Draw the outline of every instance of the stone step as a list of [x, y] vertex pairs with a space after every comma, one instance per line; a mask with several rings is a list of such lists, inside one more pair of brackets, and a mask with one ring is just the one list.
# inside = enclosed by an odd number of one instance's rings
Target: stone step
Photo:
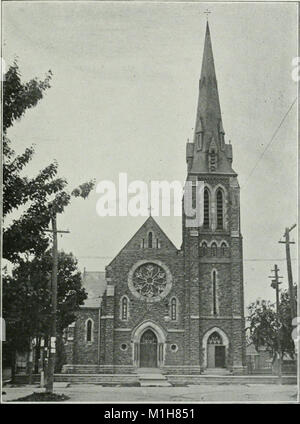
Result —
[[154, 379], [150, 380], [151, 379], [146, 380], [140, 379], [140, 383], [141, 387], [171, 387], [172, 385], [166, 380], [159, 379], [157, 380]]
[[[168, 380], [175, 386], [179, 384], [198, 385], [212, 385], [243, 384], [278, 384], [278, 376], [259, 376], [247, 375], [241, 376], [225, 375], [221, 376], [213, 375], [201, 375], [173, 375], [168, 376]], [[293, 376], [282, 376], [282, 384], [297, 384], [297, 375]]]
[[211, 375], [218, 376], [229, 375], [231, 374], [229, 370], [225, 368], [206, 368], [203, 373], [203, 375]]
[[[65, 364], [62, 369], [62, 373], [65, 374], [113, 374], [114, 372], [113, 366], [97, 365], [93, 364], [85, 365], [78, 365]], [[131, 366], [119, 366], [117, 372], [115, 373], [122, 374], [135, 374], [135, 368]]]
[[[138, 375], [134, 374], [78, 374], [55, 374], [54, 379], [55, 383], [60, 382], [75, 384], [94, 384], [113, 385], [117, 386], [124, 385], [137, 385], [142, 383], [152, 385], [161, 385], [165, 386], [165, 382], [173, 386], [182, 385], [205, 385], [218, 384], [222, 385], [231, 384], [278, 384], [278, 376], [262, 376], [246, 375], [242, 376], [226, 375], [221, 376], [213, 375], [173, 375], [161, 376], [166, 378], [166, 380], [161, 378], [157, 379], [146, 379], [141, 381]], [[297, 384], [297, 376], [295, 375], [291, 376], [285, 375], [282, 378], [282, 384]], [[28, 375], [16, 375], [16, 384], [28, 384]], [[34, 383], [38, 384], [40, 381], [40, 375], [35, 374], [32, 379]]]
[[158, 373], [156, 374], [138, 374], [139, 378], [141, 378], [145, 380], [166, 380], [166, 376], [162, 374], [158, 374]]
[[139, 380], [141, 387], [168, 387], [172, 386], [167, 380], [166, 376], [160, 373], [156, 372], [141, 372], [138, 373]]
[[96, 384], [113, 385], [117, 386], [127, 384], [138, 384], [139, 380], [137, 375], [127, 375], [109, 374], [111, 375], [105, 374], [85, 374], [55, 374], [55, 381], [60, 382], [69, 382], [73, 384]]
[[160, 369], [156, 367], [157, 368], [145, 368], [139, 367], [141, 368], [137, 368], [137, 373], [142, 375], [143, 374], [161, 374], [161, 370]]

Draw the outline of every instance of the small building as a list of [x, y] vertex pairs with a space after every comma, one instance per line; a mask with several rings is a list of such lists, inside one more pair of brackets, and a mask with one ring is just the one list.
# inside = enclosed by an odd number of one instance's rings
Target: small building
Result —
[[247, 343], [246, 352], [246, 356], [247, 370], [249, 374], [272, 374], [272, 364], [273, 360], [272, 355], [263, 345], [257, 351], [253, 343]]

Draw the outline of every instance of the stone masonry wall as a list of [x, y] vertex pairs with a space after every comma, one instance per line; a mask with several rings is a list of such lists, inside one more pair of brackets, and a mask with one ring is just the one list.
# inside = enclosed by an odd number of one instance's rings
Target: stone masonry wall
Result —
[[[99, 312], [99, 308], [81, 308], [77, 314], [77, 318], [75, 328], [74, 337], [74, 362], [76, 364], [98, 364], [98, 332]], [[92, 319], [94, 323], [93, 327], [92, 338], [91, 342], [86, 342], [86, 322], [88, 319]]]
[[[143, 322], [149, 320], [153, 321], [162, 328], [165, 333], [167, 338], [167, 342], [164, 353], [165, 363], [175, 364], [182, 362], [183, 354], [183, 324], [184, 304], [183, 261], [182, 254], [172, 245], [164, 234], [153, 223], [146, 221], [149, 225], [144, 225], [129, 243], [114, 260], [107, 269], [107, 274], [111, 284], [114, 288], [113, 304], [108, 308], [106, 297], [105, 316], [114, 316], [113, 323], [113, 351], [112, 358], [106, 355], [104, 359], [106, 364], [112, 363], [117, 366], [120, 365], [131, 365], [133, 362], [133, 344], [131, 338], [133, 329]], [[128, 286], [128, 274], [133, 265], [138, 261], [143, 259], [152, 260], [158, 260], [165, 264], [169, 269], [172, 275], [172, 288], [168, 295], [159, 301], [150, 303], [135, 297], [132, 293]], [[141, 239], [146, 240], [147, 235], [150, 230], [154, 233], [154, 240], [159, 239], [160, 243], [160, 248], [141, 248]], [[175, 321], [169, 321], [165, 318], [170, 315], [170, 300], [174, 295], [178, 301], [178, 319]], [[129, 316], [127, 321], [121, 320], [121, 299], [125, 294], [129, 300]], [[171, 344], [175, 344], [179, 347], [175, 353], [170, 350]], [[105, 346], [102, 350], [107, 351], [108, 342], [106, 339]], [[106, 319], [103, 326], [108, 326], [108, 319]], [[170, 334], [167, 330], [171, 330]]]
[[[202, 350], [202, 339], [206, 332], [215, 327], [219, 328], [225, 332], [229, 340], [227, 363], [228, 367], [241, 366], [245, 360], [245, 350], [243, 286], [242, 249], [242, 239], [240, 234], [239, 209], [239, 187], [235, 178], [210, 175], [204, 178], [211, 192], [211, 213], [216, 214], [216, 205], [212, 199], [217, 187], [222, 186], [225, 191], [224, 203], [226, 211], [224, 215], [224, 226], [223, 230], [196, 228], [190, 229], [185, 227], [184, 216], [183, 220], [183, 243], [186, 277], [189, 281], [190, 291], [190, 297], [188, 309], [188, 314], [190, 318], [186, 327], [186, 339], [189, 344], [190, 358], [198, 355], [203, 365]], [[213, 294], [212, 273], [214, 269], [216, 273], [217, 315], [213, 314]], [[210, 246], [213, 241], [217, 243], [217, 253], [214, 257]], [[225, 255], [220, 246], [223, 241], [228, 245]], [[204, 240], [208, 247], [204, 255], [201, 245]], [[211, 214], [210, 218], [211, 222], [215, 222]], [[200, 339], [194, 336], [197, 331]]]

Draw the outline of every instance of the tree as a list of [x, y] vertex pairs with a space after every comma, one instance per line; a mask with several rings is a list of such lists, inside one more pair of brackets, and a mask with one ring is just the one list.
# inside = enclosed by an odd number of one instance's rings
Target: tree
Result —
[[9, 68], [5, 75], [3, 87], [3, 130], [5, 134], [8, 128], [12, 126], [15, 121], [20, 119], [25, 113], [27, 109], [34, 107], [43, 97], [44, 91], [50, 87], [50, 82], [52, 74], [51, 70], [49, 70], [44, 80], [39, 80], [35, 78], [26, 83], [21, 83], [19, 68], [16, 60]]
[[[45, 259], [50, 257], [48, 253], [50, 238], [45, 231], [48, 227], [52, 217], [64, 211], [66, 206], [70, 203], [72, 196], [86, 198], [94, 186], [94, 181], [85, 182], [71, 192], [67, 191], [67, 180], [57, 177], [58, 165], [55, 161], [43, 169], [34, 177], [24, 176], [23, 173], [34, 154], [34, 147], [29, 147], [21, 154], [17, 155], [7, 134], [10, 127], [18, 120], [22, 118], [27, 110], [35, 106], [43, 97], [45, 91], [50, 88], [51, 71], [48, 72], [44, 80], [33, 79], [23, 84], [21, 80], [18, 64], [15, 62], [7, 71], [3, 85], [3, 151], [4, 155], [3, 172], [3, 215], [5, 219], [5, 224], [3, 230], [3, 257], [15, 265], [12, 277], [5, 271], [3, 277], [3, 301], [6, 305], [2, 313], [7, 324], [7, 333], [13, 353], [18, 349], [24, 349], [30, 337], [34, 334], [39, 334], [46, 330], [49, 319], [49, 293], [44, 285], [50, 279], [50, 274], [39, 275], [38, 270]], [[79, 294], [79, 288], [74, 289], [75, 297], [69, 296], [59, 305], [62, 309], [58, 315], [62, 321], [58, 326], [63, 325], [71, 317], [70, 310], [75, 310], [78, 306], [75, 300]], [[7, 217], [13, 212], [21, 209], [23, 212], [20, 217], [7, 224]], [[67, 307], [65, 315], [63, 309]], [[37, 317], [41, 318], [35, 322]]]
[[279, 352], [278, 339], [278, 331], [280, 339], [282, 358], [285, 354], [289, 354], [293, 359], [295, 354], [295, 346], [292, 337], [292, 331], [293, 329], [289, 295], [287, 290], [281, 292], [279, 310], [279, 315], [277, 317], [275, 304], [269, 301], [263, 300], [258, 300], [252, 303], [248, 308], [249, 317], [248, 315], [249, 327], [247, 328], [249, 331], [249, 338], [253, 343], [257, 351], [261, 346], [265, 346], [268, 351], [272, 354], [274, 360]]
[[[51, 315], [50, 300], [51, 294], [49, 288], [51, 284], [52, 256], [51, 250], [49, 250], [42, 256], [29, 261], [22, 261], [14, 267], [11, 276], [5, 275], [3, 282], [3, 313], [5, 317], [7, 325], [7, 341], [9, 345], [12, 359], [14, 361], [16, 351], [28, 351], [30, 341], [34, 336], [38, 341], [42, 337], [46, 337], [49, 333], [49, 324]], [[72, 254], [61, 251], [58, 255], [58, 290], [57, 329], [58, 335], [62, 335], [64, 329], [75, 320], [77, 311], [87, 297], [85, 290], [82, 286], [82, 278], [80, 273], [77, 268], [77, 261]]]
[[21, 176], [24, 169], [34, 155], [34, 146], [28, 147], [21, 155], [16, 155], [7, 136], [8, 129], [25, 114], [27, 110], [35, 106], [43, 97], [45, 90], [50, 89], [51, 71], [49, 71], [44, 80], [33, 79], [26, 83], [22, 83], [18, 66], [16, 61], [6, 73], [3, 85], [3, 130], [4, 134], [3, 143], [4, 162], [3, 167], [3, 214], [4, 218], [14, 211], [24, 207], [24, 211], [19, 219], [15, 219], [11, 224], [3, 227], [3, 257], [12, 262], [16, 263], [26, 254], [41, 255], [46, 251], [49, 245], [49, 239], [44, 230], [48, 228], [51, 217], [54, 213], [61, 213], [70, 202], [72, 196], [86, 198], [94, 185], [94, 180], [84, 183], [70, 193], [66, 190], [67, 180], [57, 177], [58, 165], [55, 161], [43, 169], [35, 177]]
[[4, 228], [3, 235], [3, 257], [13, 262], [17, 261], [22, 253], [40, 253], [46, 250], [49, 242], [43, 230], [48, 227], [49, 221], [47, 214], [47, 200], [51, 194], [63, 189], [66, 185], [66, 181], [59, 178], [55, 179], [58, 164], [54, 163], [43, 169], [35, 178], [30, 178], [20, 175], [33, 156], [35, 150], [32, 146], [28, 148], [20, 155], [16, 155], [7, 136], [8, 129], [25, 114], [27, 110], [35, 106], [43, 97], [44, 92], [50, 87], [51, 71], [49, 71], [44, 80], [33, 79], [26, 83], [21, 82], [18, 65], [15, 61], [5, 75], [3, 86], [3, 151], [4, 155], [3, 168], [3, 216], [5, 217], [22, 206], [29, 203], [28, 207], [20, 218]]

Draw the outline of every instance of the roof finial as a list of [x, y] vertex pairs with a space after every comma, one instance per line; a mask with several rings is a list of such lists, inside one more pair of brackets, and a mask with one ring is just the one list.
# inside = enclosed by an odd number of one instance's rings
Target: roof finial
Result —
[[149, 216], [151, 217], [152, 216], [151, 211], [152, 211], [151, 202], [150, 203], [150, 204], [148, 208], [149, 212]]
[[206, 14], [206, 17], [208, 23], [208, 15], [212, 12], [208, 9], [205, 9], [207, 10], [203, 13]]

